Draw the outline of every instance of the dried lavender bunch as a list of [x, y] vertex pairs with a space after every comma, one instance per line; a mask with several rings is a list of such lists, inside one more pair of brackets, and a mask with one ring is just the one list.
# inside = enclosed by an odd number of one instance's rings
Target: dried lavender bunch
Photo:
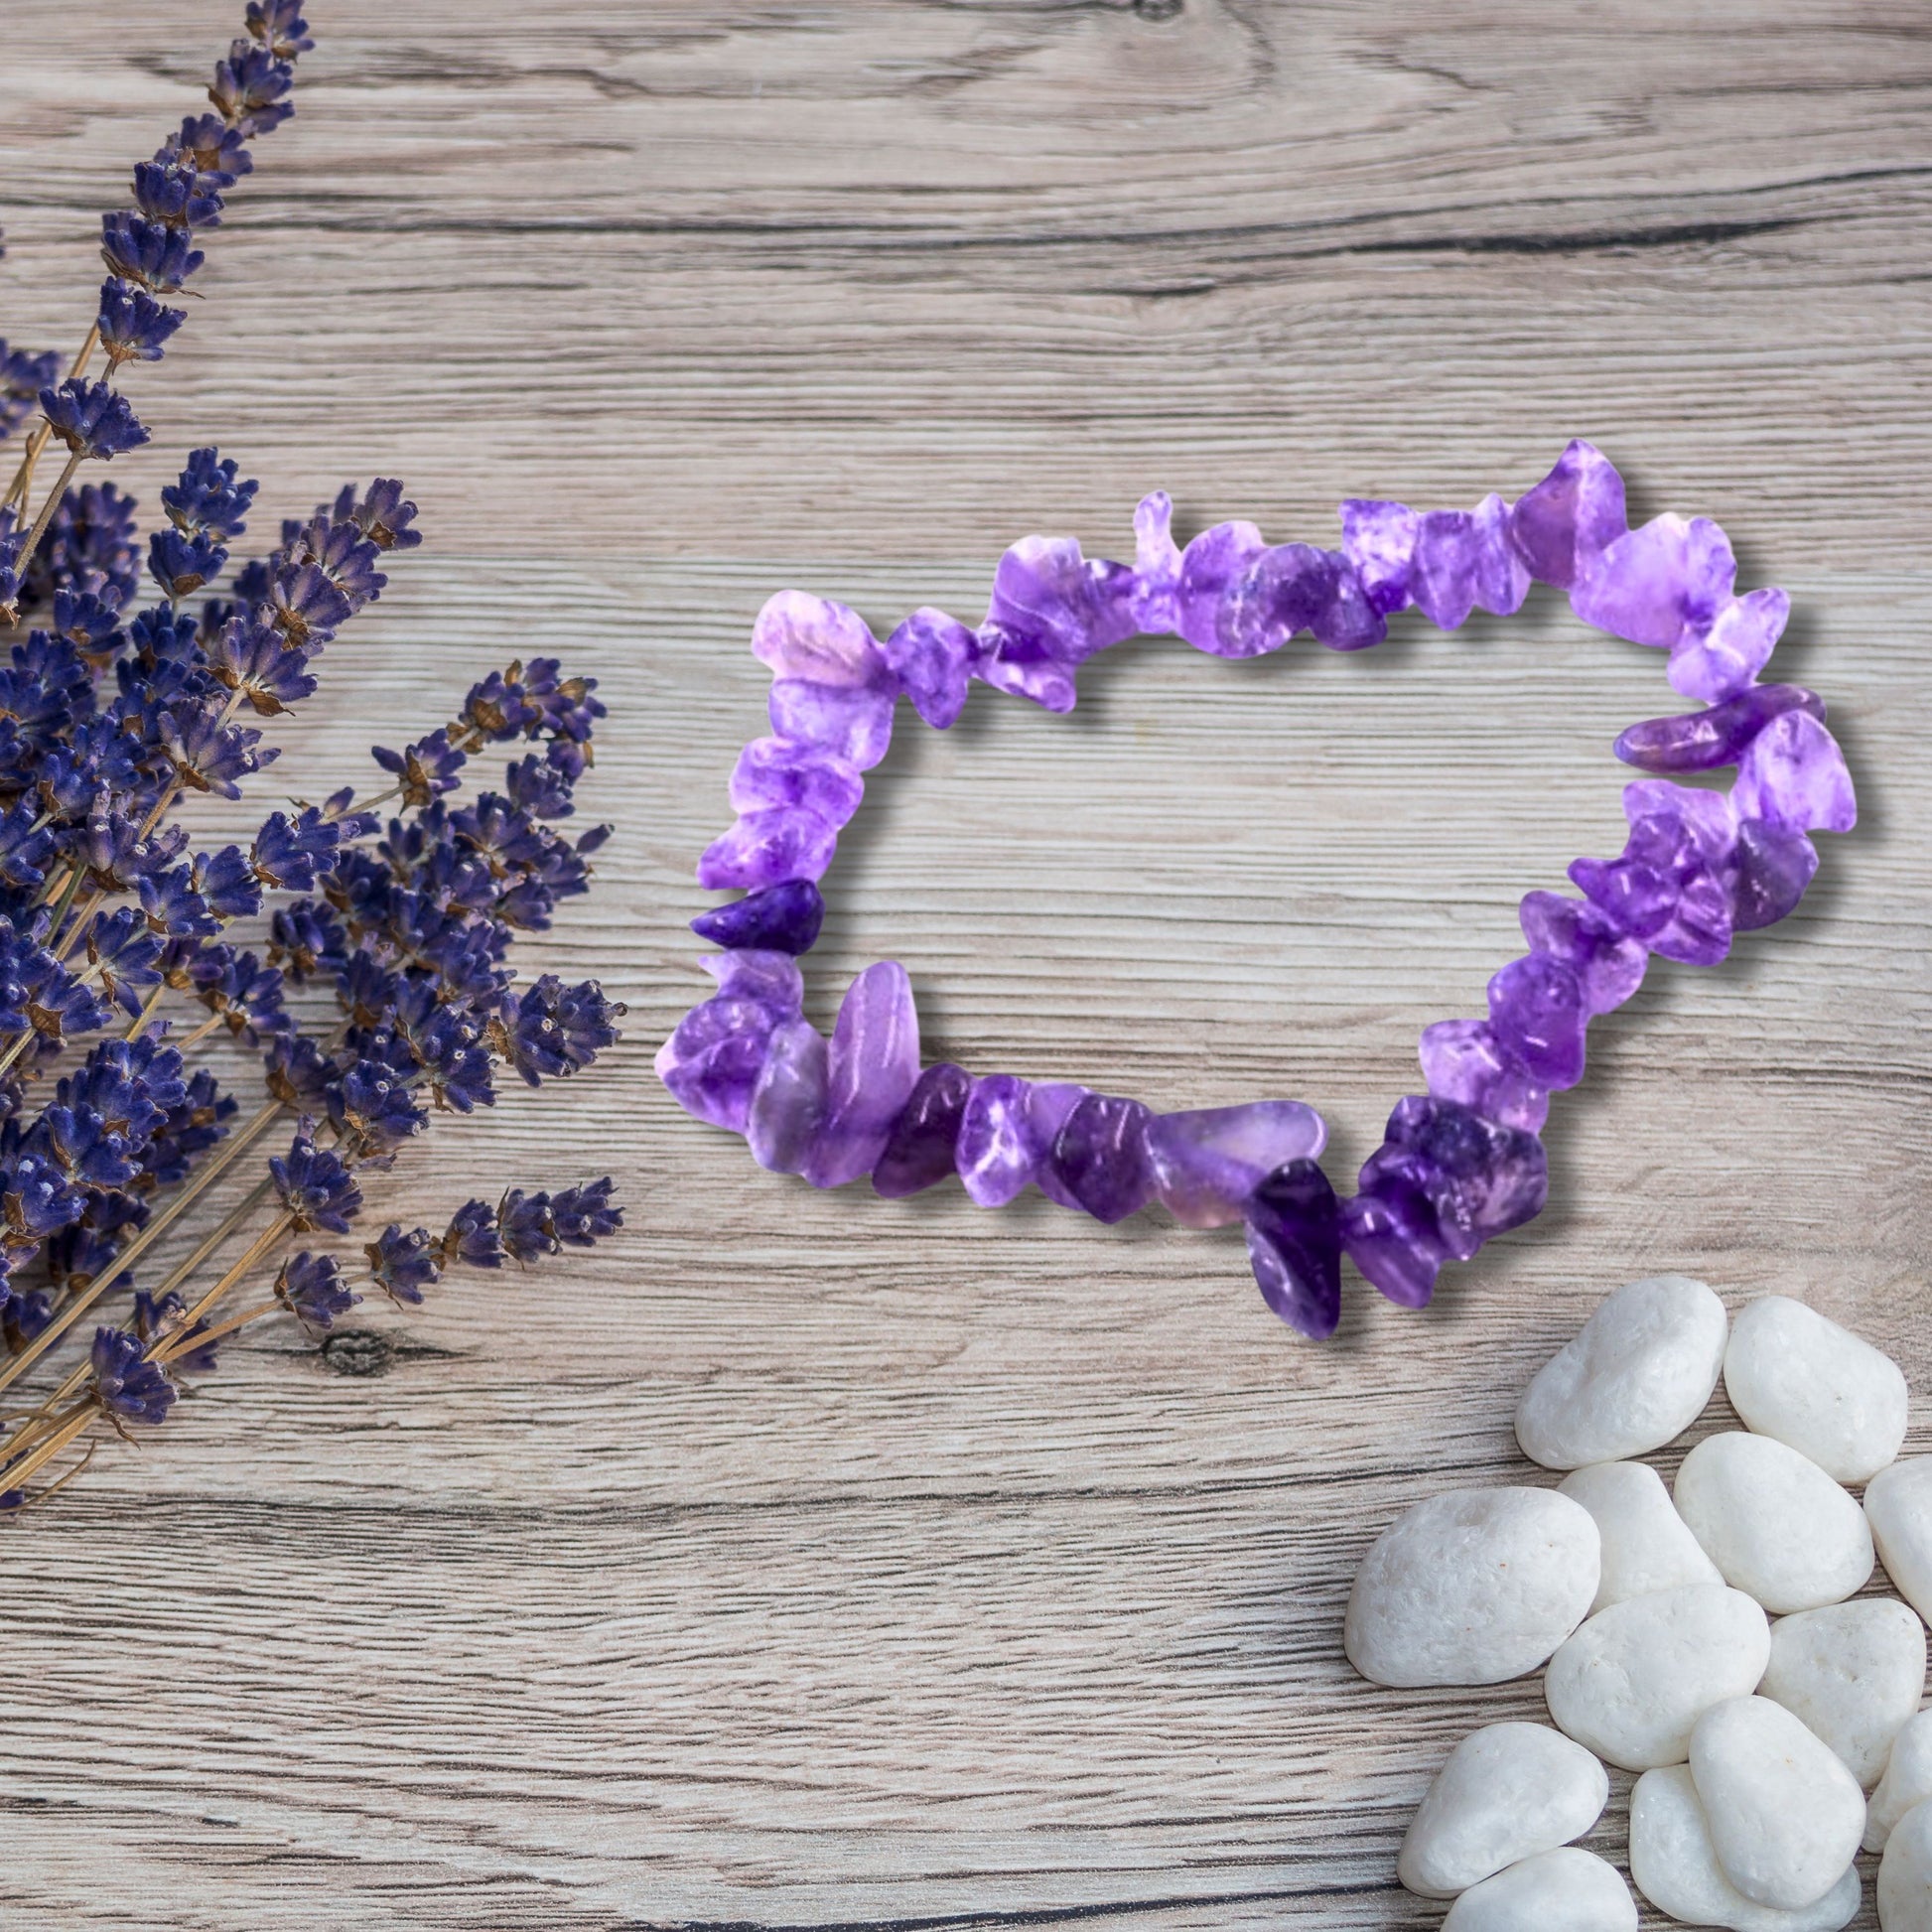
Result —
[[[53, 359], [0, 348], [0, 437], [23, 427], [31, 393], [42, 413], [0, 513], [0, 624], [17, 626], [0, 685], [0, 1386], [45, 1380], [0, 1436], [0, 1506], [15, 1507], [67, 1479], [56, 1471], [98, 1428], [156, 1427], [172, 1413], [183, 1378], [213, 1371], [223, 1339], [255, 1321], [284, 1317], [326, 1331], [369, 1283], [411, 1305], [451, 1267], [519, 1264], [603, 1238], [622, 1223], [608, 1180], [465, 1204], [440, 1234], [392, 1225], [348, 1260], [303, 1238], [352, 1235], [367, 1181], [438, 1112], [493, 1105], [505, 1071], [533, 1086], [578, 1071], [615, 1040], [621, 1010], [596, 986], [542, 975], [519, 987], [508, 956], [519, 935], [546, 930], [558, 900], [584, 893], [606, 826], [566, 836], [602, 703], [550, 658], [511, 664], [475, 684], [458, 716], [401, 751], [375, 750], [387, 787], [270, 811], [241, 842], [197, 847], [177, 815], [191, 793], [233, 799], [277, 754], [250, 719], [283, 718], [311, 697], [325, 648], [386, 586], [386, 559], [422, 542], [402, 483], [383, 478], [282, 525], [275, 549], [224, 577], [258, 488], [212, 447], [190, 455], [145, 545], [146, 601], [133, 499], [75, 473], [147, 438], [115, 382], [126, 363], [159, 359], [182, 315], [159, 302], [202, 263], [194, 232], [217, 223], [223, 191], [252, 167], [246, 143], [287, 118], [295, 58], [312, 44], [293, 0], [255, 0], [208, 92], [217, 112], [191, 119], [135, 176], [136, 209], [103, 217], [109, 270], [95, 327], [64, 383]], [[241, 1197], [151, 1280], [155, 1252], [226, 1172], [275, 1148]], [[198, 1046], [257, 1066], [266, 1094], [246, 1117]], [[493, 746], [517, 748], [498, 786], [456, 800], [471, 760]], [[69, 461], [29, 521], [35, 460], [58, 437]], [[106, 377], [81, 380], [94, 349], [106, 352]]]

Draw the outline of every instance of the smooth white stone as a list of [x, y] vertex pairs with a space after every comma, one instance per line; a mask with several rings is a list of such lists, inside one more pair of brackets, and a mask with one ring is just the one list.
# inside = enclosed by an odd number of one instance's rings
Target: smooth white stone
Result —
[[1663, 1276], [1632, 1283], [1604, 1299], [1581, 1331], [1531, 1381], [1519, 1404], [1514, 1425], [1520, 1446], [1533, 1460], [1557, 1470], [1641, 1455], [1672, 1441], [1696, 1420], [1715, 1389], [1725, 1346], [1726, 1319], [1721, 1301], [1707, 1285], [1681, 1276]]
[[1857, 1501], [1807, 1456], [1768, 1437], [1730, 1431], [1705, 1440], [1688, 1453], [1675, 1480], [1674, 1498], [1678, 1511], [1728, 1583], [1751, 1595], [1773, 1614], [1807, 1610], [1843, 1600], [1861, 1587], [1872, 1572], [1873, 1538]]
[[1545, 1725], [1511, 1722], [1490, 1725], [1461, 1739], [1437, 1775], [1406, 1834], [1397, 1862], [1398, 1878], [1410, 1891], [1429, 1898], [1449, 1898], [1527, 1857], [1563, 1846], [1588, 1831], [1602, 1812], [1608, 1796], [1608, 1774], [1589, 1751]]
[[1862, 1895], [1857, 1869], [1849, 1866], [1831, 1890], [1813, 1906], [1789, 1912], [1758, 1905], [1738, 1892], [1725, 1875], [1710, 1838], [1708, 1824], [1687, 1764], [1649, 1770], [1636, 1783], [1630, 1800], [1628, 1848], [1631, 1878], [1642, 1895], [1666, 1915], [1688, 1925], [1724, 1927], [1730, 1932], [1838, 1932], [1857, 1915]]
[[1873, 1787], [1884, 1770], [1895, 1735], [1919, 1708], [1925, 1686], [1927, 1655], [1926, 1625], [1907, 1605], [1889, 1597], [1859, 1599], [1783, 1617], [1772, 1626], [1770, 1661], [1758, 1692], [1791, 1711], [1838, 1755], [1863, 1788]]
[[1877, 1914], [1882, 1932], [1932, 1932], [1932, 1801], [1927, 1801], [1907, 1812], [1891, 1833], [1879, 1868], [1876, 1887]]
[[1598, 1578], [1598, 1535], [1588, 1512], [1551, 1489], [1509, 1488], [1448, 1490], [1413, 1506], [1375, 1542], [1356, 1575], [1343, 1627], [1345, 1652], [1361, 1675], [1387, 1686], [1483, 1685], [1518, 1677], [1542, 1664], [1587, 1614]]
[[1872, 1477], [1864, 1492], [1864, 1510], [1878, 1553], [1895, 1587], [1924, 1617], [1932, 1607], [1932, 1457], [1921, 1456], [1895, 1462]]
[[1638, 1932], [1638, 1910], [1621, 1875], [1602, 1859], [1575, 1847], [1546, 1852], [1513, 1865], [1460, 1894], [1443, 1921], [1442, 1932]]
[[1903, 1726], [1893, 1740], [1885, 1770], [1868, 1803], [1863, 1846], [1869, 1853], [1882, 1851], [1892, 1830], [1906, 1813], [1932, 1797], [1932, 1711], [1918, 1713]]
[[1689, 1762], [1719, 1862], [1730, 1883], [1752, 1901], [1784, 1910], [1803, 1908], [1824, 1897], [1857, 1856], [1865, 1822], [1864, 1795], [1838, 1756], [1785, 1708], [1762, 1697], [1740, 1697], [1706, 1711], [1692, 1733]]
[[1861, 1484], [1896, 1458], [1907, 1425], [1907, 1385], [1897, 1365], [1879, 1350], [1798, 1301], [1768, 1295], [1747, 1305], [1734, 1316], [1724, 1362], [1724, 1380], [1730, 1403], [1751, 1432], [1775, 1438], [1802, 1452], [1839, 1482]]
[[1721, 1575], [1676, 1510], [1658, 1472], [1642, 1462], [1618, 1461], [1587, 1465], [1567, 1475], [1558, 1490], [1587, 1509], [1598, 1527], [1601, 1549], [1599, 1583], [1591, 1613], [1630, 1597], [1697, 1584], [1721, 1584]]
[[1592, 1616], [1553, 1656], [1545, 1682], [1546, 1701], [1555, 1724], [1570, 1736], [1621, 1768], [1638, 1771], [1686, 1760], [1694, 1725], [1708, 1708], [1750, 1692], [1761, 1678], [1771, 1648], [1768, 1623], [1760, 1606], [1745, 1594], [1718, 1584], [1692, 1586], [1622, 1601]]

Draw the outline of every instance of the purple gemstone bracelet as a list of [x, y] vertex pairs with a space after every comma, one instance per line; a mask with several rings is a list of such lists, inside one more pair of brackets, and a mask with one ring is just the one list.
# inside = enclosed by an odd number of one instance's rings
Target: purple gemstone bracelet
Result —
[[[1409, 1308], [1429, 1302], [1441, 1265], [1533, 1218], [1548, 1193], [1542, 1129], [1551, 1094], [1582, 1080], [1587, 1021], [1632, 997], [1651, 954], [1703, 966], [1725, 958], [1734, 933], [1774, 923], [1797, 905], [1819, 863], [1808, 833], [1854, 827], [1854, 786], [1818, 697], [1796, 685], [1756, 683], [1789, 615], [1782, 590], [1733, 595], [1734, 556], [1716, 522], [1667, 514], [1629, 530], [1620, 476], [1582, 440], [1514, 505], [1491, 493], [1475, 509], [1418, 512], [1394, 501], [1344, 501], [1341, 549], [1266, 544], [1250, 522], [1223, 523], [1176, 548], [1165, 492], [1138, 506], [1136, 564], [1085, 560], [1073, 539], [1028, 537], [1001, 558], [987, 620], [976, 629], [925, 607], [880, 642], [850, 609], [797, 592], [779, 593], [758, 617], [752, 650], [773, 670], [768, 735], [746, 746], [730, 781], [737, 821], [699, 860], [699, 884], [748, 894], [694, 920], [718, 991], [688, 1014], [656, 1057], [658, 1075], [688, 1113], [746, 1136], [759, 1165], [829, 1188], [869, 1175], [880, 1196], [908, 1196], [956, 1173], [975, 1202], [996, 1207], [1034, 1184], [1054, 1201], [1112, 1224], [1157, 1200], [1190, 1228], [1243, 1222], [1255, 1276], [1271, 1310], [1307, 1335], [1327, 1336], [1338, 1323], [1342, 1254], [1384, 1297]], [[1533, 580], [1566, 590], [1580, 619], [1616, 636], [1668, 651], [1671, 687], [1706, 709], [1634, 725], [1615, 742], [1619, 759], [1654, 775], [1624, 787], [1629, 837], [1620, 856], [1571, 865], [1582, 898], [1531, 891], [1519, 908], [1528, 951], [1489, 980], [1487, 1018], [1438, 1022], [1420, 1039], [1427, 1093], [1399, 1100], [1351, 1197], [1340, 1199], [1318, 1163], [1327, 1129], [1314, 1109], [1284, 1099], [1158, 1116], [1139, 1101], [941, 1063], [920, 1069], [918, 1019], [904, 968], [883, 961], [857, 975], [828, 1039], [803, 1019], [799, 956], [815, 943], [824, 910], [817, 882], [888, 745], [899, 695], [937, 730], [957, 721], [974, 678], [1061, 713], [1073, 708], [1078, 664], [1131, 635], [1173, 633], [1211, 654], [1242, 659], [1279, 649], [1299, 630], [1341, 652], [1380, 643], [1390, 616], [1412, 605], [1441, 627], [1519, 609]], [[1735, 765], [1729, 795], [1668, 778]]]

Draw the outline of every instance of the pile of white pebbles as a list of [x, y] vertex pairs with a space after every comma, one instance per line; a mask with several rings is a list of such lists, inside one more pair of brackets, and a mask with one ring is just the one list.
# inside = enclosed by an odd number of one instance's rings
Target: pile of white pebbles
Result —
[[[1404, 1839], [1397, 1873], [1411, 1891], [1452, 1902], [1443, 1932], [1635, 1932], [1639, 1911], [1616, 1867], [1571, 1843], [1592, 1829], [1609, 1798], [1607, 1763], [1638, 1774], [1629, 1802], [1629, 1877], [1672, 1920], [1744, 1932], [1839, 1932], [1860, 1910], [1859, 1849], [1880, 1852], [1876, 1905], [1883, 1932], [1932, 1932], [1932, 1709], [1922, 1714], [1932, 1596], [1932, 1456], [1896, 1461], [1907, 1424], [1906, 1381], [1891, 1359], [1800, 1303], [1774, 1295], [1745, 1305], [1732, 1324], [1708, 1285], [1664, 1276], [1618, 1290], [1527, 1387], [1515, 1416], [1518, 1443], [1538, 1464], [1569, 1472], [1558, 1486], [1450, 1490], [1412, 1507], [1370, 1549], [1346, 1612], [1345, 1651], [1364, 1677], [1393, 1687], [1497, 1684], [1546, 1666], [1548, 1725], [1502, 1722], [1462, 1739], [1438, 1774]], [[1668, 1445], [1700, 1418], [1721, 1375], [1743, 1430], [1709, 1435], [1685, 1455], [1672, 1490], [1638, 1457]], [[1862, 1591], [1874, 1574], [1874, 1549], [1903, 1600]]]

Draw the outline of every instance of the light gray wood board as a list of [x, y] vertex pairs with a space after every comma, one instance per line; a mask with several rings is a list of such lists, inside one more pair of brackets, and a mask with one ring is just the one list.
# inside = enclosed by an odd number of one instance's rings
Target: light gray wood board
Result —
[[[139, 384], [158, 445], [115, 472], [148, 501], [180, 447], [216, 436], [263, 478], [270, 518], [372, 467], [409, 478], [433, 539], [338, 649], [273, 786], [311, 794], [451, 705], [485, 663], [551, 649], [600, 676], [614, 709], [585, 805], [618, 824], [598, 884], [532, 954], [631, 1003], [626, 1045], [584, 1080], [442, 1129], [382, 1185], [373, 1213], [430, 1219], [470, 1192], [616, 1172], [631, 1225], [609, 1252], [368, 1319], [396, 1344], [378, 1377], [337, 1376], [285, 1337], [251, 1345], [141, 1452], [119, 1449], [5, 1546], [18, 1659], [0, 1740], [10, 1812], [5, 1923], [200, 1926], [1433, 1925], [1391, 1878], [1406, 1812], [1462, 1729], [1538, 1709], [1535, 1688], [1409, 1697], [1364, 1688], [1339, 1658], [1339, 1608], [1361, 1548], [1408, 1499], [1456, 1482], [1530, 1479], [1506, 1429], [1515, 1390], [1608, 1286], [1657, 1267], [1804, 1294], [1883, 1344], [1928, 1388], [1926, 627], [1926, 35], [1914, 8], [1619, 9], [1615, 23], [1508, 8], [1189, 6], [1166, 22], [1110, 7], [508, 8], [318, 11], [301, 111], [236, 199], [180, 351]], [[744, 642], [763, 596], [797, 583], [888, 621], [927, 600], [973, 617], [1002, 542], [1044, 527], [1118, 555], [1140, 490], [1173, 487], [1188, 529], [1234, 513], [1318, 541], [1346, 492], [1456, 502], [1533, 482], [1570, 433], [1593, 433], [1628, 470], [1639, 506], [1719, 514], [1755, 581], [1783, 582], [1799, 607], [1777, 665], [1828, 693], [1866, 811], [1796, 916], [1710, 974], [1669, 967], [1592, 1035], [1591, 1076], [1552, 1121], [1553, 1207], [1407, 1316], [1353, 1287], [1337, 1344], [1302, 1349], [1258, 1308], [1235, 1237], [1079, 1226], [1049, 1207], [813, 1197], [680, 1115], [649, 1077], [648, 1054], [704, 986], [681, 928], [736, 746], [758, 729], [764, 677]], [[906, 722], [836, 866], [813, 1013], [870, 958], [906, 961], [935, 1056], [1086, 1080], [1170, 1106], [1289, 1092], [1329, 1114], [1342, 1173], [1413, 1080], [1418, 1028], [1465, 1012], [1515, 946], [1514, 899], [1620, 836], [1614, 731], [1672, 705], [1657, 655], [1592, 637], [1542, 595], [1515, 621], [1233, 667], [1147, 642], [1093, 666], [1066, 721], [982, 693], [948, 739]], [[56, 342], [83, 328], [91, 212], [189, 97], [216, 12], [170, 4], [131, 21], [16, 0], [0, 83], [8, 338]]]

